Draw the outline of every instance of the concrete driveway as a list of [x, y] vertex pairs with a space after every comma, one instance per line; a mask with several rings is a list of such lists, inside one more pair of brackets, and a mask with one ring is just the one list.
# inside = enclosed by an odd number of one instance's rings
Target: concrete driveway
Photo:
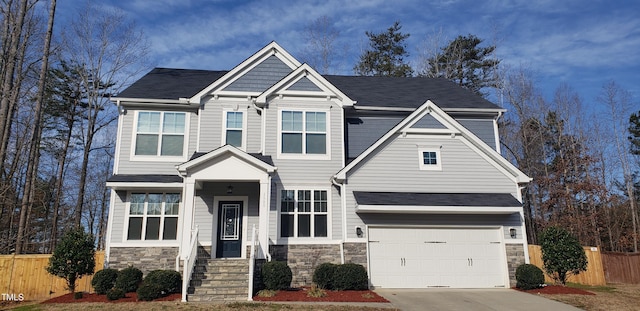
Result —
[[422, 310], [426, 311], [431, 310], [472, 310], [477, 311], [490, 310], [549, 311], [563, 311], [582, 310], [574, 307], [538, 296], [509, 289], [376, 289], [375, 292], [387, 299], [397, 308], [404, 311]]

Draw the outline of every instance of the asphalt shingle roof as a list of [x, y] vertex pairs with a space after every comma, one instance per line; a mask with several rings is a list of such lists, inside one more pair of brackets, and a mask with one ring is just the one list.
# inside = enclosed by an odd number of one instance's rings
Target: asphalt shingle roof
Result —
[[[460, 87], [454, 83], [442, 78], [349, 76], [327, 75], [325, 78], [361, 106], [409, 108], [417, 108], [427, 100], [431, 100], [443, 109], [452, 108], [467, 108], [496, 109], [501, 108], [468, 90]], [[155, 68], [123, 91], [116, 97], [134, 98], [169, 99], [190, 98], [227, 73], [229, 71], [218, 71], [183, 69]]]
[[404, 192], [370, 192], [354, 191], [353, 194], [358, 204], [363, 205], [391, 205], [414, 206], [463, 206], [492, 207], [519, 207], [523, 205], [510, 194], [500, 193], [426, 193]]

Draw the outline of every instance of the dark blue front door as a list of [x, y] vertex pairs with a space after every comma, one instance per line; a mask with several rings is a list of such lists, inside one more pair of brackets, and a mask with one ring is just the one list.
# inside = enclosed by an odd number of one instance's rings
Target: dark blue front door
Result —
[[241, 201], [223, 201], [219, 203], [218, 214], [219, 223], [218, 226], [218, 236], [216, 252], [216, 258], [226, 258], [241, 257], [242, 239], [242, 211], [243, 207]]

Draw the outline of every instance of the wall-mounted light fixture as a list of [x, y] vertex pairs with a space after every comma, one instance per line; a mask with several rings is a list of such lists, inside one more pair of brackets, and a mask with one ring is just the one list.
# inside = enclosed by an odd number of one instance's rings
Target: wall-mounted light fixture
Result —
[[514, 239], [517, 238], [517, 230], [515, 228], [511, 228], [509, 229], [510, 237]]
[[230, 185], [227, 187], [227, 194], [231, 194], [233, 193], [234, 187]]
[[359, 226], [355, 228], [356, 234], [358, 238], [362, 238], [364, 235], [364, 233], [361, 227], [359, 227]]
[[127, 111], [125, 107], [123, 106], [119, 106], [119, 110], [120, 114], [125, 115]]

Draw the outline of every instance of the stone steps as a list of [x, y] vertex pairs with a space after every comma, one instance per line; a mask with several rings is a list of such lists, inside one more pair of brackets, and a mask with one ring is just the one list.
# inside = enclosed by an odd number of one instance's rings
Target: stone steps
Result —
[[188, 301], [246, 301], [248, 294], [249, 260], [245, 259], [199, 259], [196, 263], [188, 291]]

